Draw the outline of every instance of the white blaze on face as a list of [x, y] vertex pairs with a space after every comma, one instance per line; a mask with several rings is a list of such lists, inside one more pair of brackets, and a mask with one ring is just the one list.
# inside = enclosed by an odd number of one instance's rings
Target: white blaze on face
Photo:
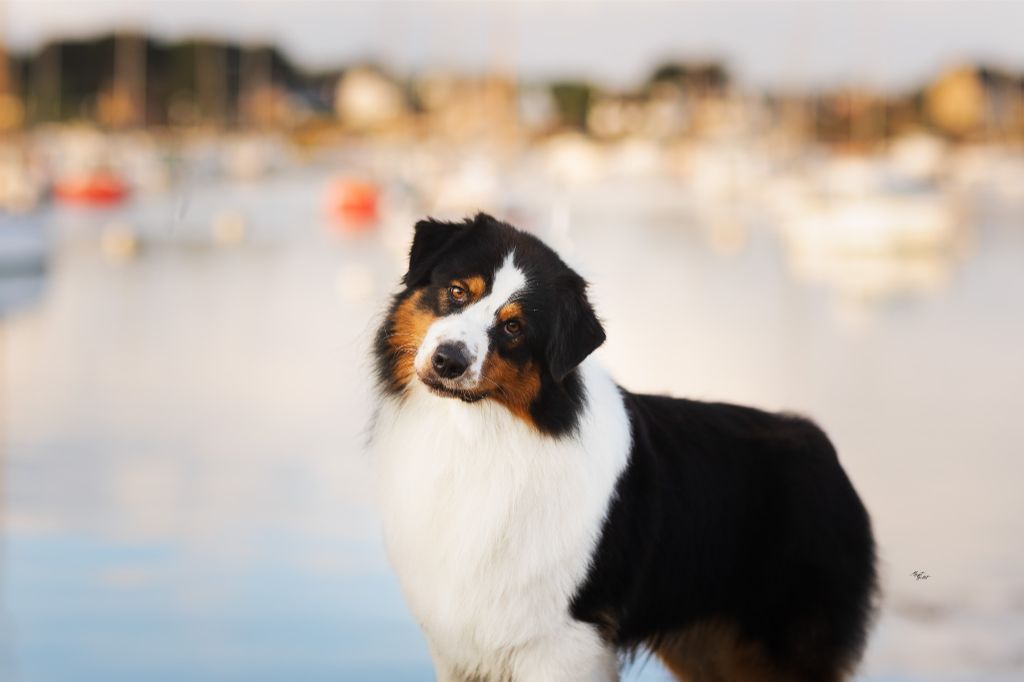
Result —
[[525, 287], [527, 281], [525, 275], [513, 262], [513, 253], [509, 252], [494, 276], [491, 291], [485, 296], [456, 313], [440, 318], [432, 324], [418, 350], [415, 360], [415, 367], [418, 373], [428, 372], [431, 366], [431, 359], [438, 346], [444, 343], [461, 343], [465, 345], [470, 361], [470, 366], [462, 376], [445, 382], [466, 390], [477, 388], [489, 347], [488, 331], [493, 326], [497, 313]]

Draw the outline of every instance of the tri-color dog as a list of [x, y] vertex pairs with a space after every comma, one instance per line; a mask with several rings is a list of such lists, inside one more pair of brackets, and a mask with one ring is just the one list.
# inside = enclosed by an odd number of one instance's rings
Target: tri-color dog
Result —
[[[462, 223], [418, 222], [406, 274], [374, 341], [380, 394], [370, 440], [377, 459], [387, 548], [409, 605], [427, 637], [439, 681], [615, 681], [624, 658], [650, 650], [681, 680], [726, 682], [835, 682], [851, 675], [865, 643], [875, 588], [874, 546], [869, 518], [824, 433], [807, 419], [737, 406], [631, 393], [621, 388], [589, 357], [606, 335], [587, 297], [585, 281], [541, 241], [483, 214]], [[668, 292], [637, 292], [638, 296], [658, 295], [670, 305]], [[670, 341], [652, 338], [650, 353]]]

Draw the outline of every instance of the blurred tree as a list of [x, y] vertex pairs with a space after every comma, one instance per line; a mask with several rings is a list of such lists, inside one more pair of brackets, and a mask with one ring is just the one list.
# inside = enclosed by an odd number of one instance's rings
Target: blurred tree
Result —
[[566, 126], [581, 130], [585, 129], [589, 110], [594, 98], [595, 90], [593, 86], [585, 82], [579, 81], [564, 81], [551, 84], [551, 92], [561, 123]]
[[926, 109], [930, 122], [943, 132], [957, 138], [964, 138], [977, 130], [982, 124], [985, 111], [985, 92], [982, 81], [977, 70], [970, 67], [961, 67], [952, 70], [943, 75], [926, 91]]
[[29, 81], [25, 97], [29, 104], [29, 120], [35, 122], [86, 118], [117, 127], [136, 124], [155, 125], [178, 124], [192, 125], [202, 121], [223, 125], [238, 122], [241, 103], [248, 102], [250, 118], [261, 121], [276, 120], [292, 101], [311, 103], [317, 101], [316, 93], [324, 89], [321, 76], [302, 73], [274, 46], [247, 47], [213, 40], [193, 40], [165, 43], [135, 34], [50, 42], [30, 56], [11, 58], [14, 73], [23, 75], [21, 82]]
[[670, 83], [676, 85], [686, 91], [692, 91], [700, 94], [721, 93], [727, 88], [730, 82], [730, 78], [727, 68], [719, 62], [701, 62], [695, 63], [667, 62], [657, 66], [648, 80], [648, 86]]

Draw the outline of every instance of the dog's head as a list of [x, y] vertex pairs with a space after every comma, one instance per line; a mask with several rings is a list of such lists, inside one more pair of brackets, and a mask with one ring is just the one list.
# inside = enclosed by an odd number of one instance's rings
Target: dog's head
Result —
[[586, 282], [540, 240], [483, 214], [459, 224], [427, 220], [417, 223], [402, 292], [398, 294], [377, 337], [378, 369], [386, 389], [399, 394], [418, 381], [440, 397], [466, 401], [495, 400], [542, 430], [558, 431], [565, 420], [558, 405], [566, 400], [578, 404], [582, 390], [574, 369], [605, 340], [605, 334], [586, 295]]

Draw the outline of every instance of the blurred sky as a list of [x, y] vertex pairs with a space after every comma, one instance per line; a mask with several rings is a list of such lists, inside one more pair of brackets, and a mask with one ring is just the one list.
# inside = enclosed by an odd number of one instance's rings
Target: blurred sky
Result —
[[897, 89], [918, 84], [948, 65], [963, 60], [983, 61], [1019, 70], [1024, 69], [1024, 1], [919, 2], [810, 2], [439, 2], [435, 0], [416, 2], [342, 2], [323, 0], [0, 0], [0, 16], [8, 42], [16, 48], [30, 47], [54, 35], [88, 35], [120, 27], [141, 28], [169, 38], [202, 34], [278, 43], [304, 66], [334, 66], [356, 59], [373, 59], [406, 73], [436, 66], [478, 70], [502, 66], [530, 79], [583, 75], [610, 86], [633, 84], [660, 61], [675, 57], [722, 57], [745, 85], [779, 87], [848, 84]]

